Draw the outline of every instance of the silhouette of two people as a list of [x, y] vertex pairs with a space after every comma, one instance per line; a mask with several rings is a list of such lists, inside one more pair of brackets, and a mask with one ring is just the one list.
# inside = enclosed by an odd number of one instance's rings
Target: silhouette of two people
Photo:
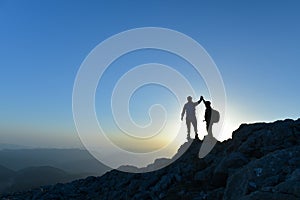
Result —
[[181, 115], [181, 121], [186, 113], [186, 117], [187, 133], [188, 133], [187, 138], [188, 142], [191, 139], [190, 134], [190, 130], [191, 124], [193, 125], [195, 134], [195, 139], [199, 139], [198, 134], [197, 124], [197, 120], [195, 111], [197, 106], [203, 101], [206, 108], [205, 113], [204, 120], [206, 123], [206, 127], [208, 134], [209, 137], [213, 138], [212, 129], [212, 124], [218, 122], [219, 118], [219, 114], [217, 111], [213, 110], [211, 106], [211, 102], [209, 101], [204, 100], [203, 96], [199, 97], [201, 98], [197, 102], [193, 102], [191, 96], [188, 96], [187, 99], [188, 102], [184, 105]]

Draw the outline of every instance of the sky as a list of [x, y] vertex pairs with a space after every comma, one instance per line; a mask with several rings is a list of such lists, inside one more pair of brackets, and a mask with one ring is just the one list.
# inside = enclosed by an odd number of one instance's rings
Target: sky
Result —
[[[268, 122], [288, 118], [299, 119], [300, 101], [299, 85], [300, 63], [299, 51], [300, 45], [300, 12], [300, 3], [296, 1], [140, 1], [60, 1], [56, 0], [34, 1], [0, 0], [0, 92], [0, 142], [35, 147], [54, 147], [61, 148], [82, 147], [74, 124], [72, 112], [72, 97], [73, 87], [77, 72], [87, 55], [100, 43], [111, 36], [130, 29], [144, 27], [162, 27], [178, 31], [187, 35], [202, 45], [214, 61], [222, 76], [227, 95], [226, 124], [227, 138], [241, 123]], [[195, 100], [202, 94], [209, 99], [209, 95], [201, 77], [196, 77], [193, 72], [183, 60], [165, 52], [154, 50], [146, 50], [131, 53], [114, 62], [98, 85], [96, 96], [96, 110], [99, 121], [105, 124], [104, 129], [113, 134], [117, 131], [110, 124], [111, 118], [109, 107], [110, 93], [118, 79], [128, 70], [137, 65], [152, 62], [168, 64], [189, 78], [196, 92]], [[169, 91], [157, 85], [148, 85], [137, 90], [129, 104], [133, 118], [139, 125], [146, 125], [150, 121], [147, 111], [152, 104], [163, 104], [171, 114], [174, 126], [180, 122], [180, 108]], [[203, 106], [199, 105], [197, 112], [199, 116], [199, 129], [202, 134], [205, 130], [202, 122]]]

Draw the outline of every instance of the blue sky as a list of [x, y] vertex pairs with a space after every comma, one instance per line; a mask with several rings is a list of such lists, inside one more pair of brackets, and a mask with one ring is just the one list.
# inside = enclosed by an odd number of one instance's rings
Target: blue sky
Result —
[[[203, 46], [214, 60], [221, 73], [226, 89], [230, 127], [234, 128], [242, 122], [249, 123], [259, 121], [270, 121], [287, 118], [299, 118], [300, 102], [299, 86], [300, 62], [299, 54], [300, 44], [300, 29], [299, 25], [300, 17], [300, 3], [296, 1], [191, 1], [76, 1], [18, 1], [0, 0], [0, 76], [0, 89], [1, 93], [0, 104], [0, 141], [6, 143], [14, 143], [37, 147], [67, 147], [80, 146], [72, 116], [72, 90], [77, 71], [84, 59], [92, 49], [102, 41], [115, 34], [133, 28], [152, 26], [170, 28], [181, 32], [193, 38]], [[136, 63], [142, 63], [148, 60], [145, 52], [141, 52], [143, 60]], [[109, 80], [114, 78], [114, 73], [107, 75]], [[162, 62], [165, 58], [163, 54], [158, 60]], [[203, 92], [197, 91], [197, 95]], [[102, 105], [96, 105], [97, 109]], [[153, 61], [153, 56], [149, 60]]]

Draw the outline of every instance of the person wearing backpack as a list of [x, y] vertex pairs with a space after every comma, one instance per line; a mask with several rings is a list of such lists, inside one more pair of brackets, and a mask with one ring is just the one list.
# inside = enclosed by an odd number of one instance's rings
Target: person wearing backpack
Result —
[[204, 121], [206, 121], [206, 127], [208, 134], [209, 137], [213, 137], [212, 131], [212, 127], [213, 123], [217, 123], [218, 122], [220, 117], [219, 112], [213, 109], [212, 109], [210, 101], [205, 101], [202, 95], [200, 98], [200, 101], [203, 101], [205, 105], [206, 109], [205, 112]]

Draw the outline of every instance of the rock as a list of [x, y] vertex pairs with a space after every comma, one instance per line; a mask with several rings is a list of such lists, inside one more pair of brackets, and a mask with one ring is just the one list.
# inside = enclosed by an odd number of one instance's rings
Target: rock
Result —
[[287, 175], [287, 180], [294, 181], [300, 181], [300, 168], [295, 169], [288, 177]]
[[275, 191], [279, 191], [277, 192], [282, 193], [293, 195], [293, 196], [298, 198], [299, 200], [300, 198], [300, 181], [293, 180], [290, 180], [286, 181], [282, 183], [281, 183], [275, 187]]
[[[249, 192], [249, 181], [255, 181], [258, 190], [265, 186], [269, 183], [268, 177], [273, 177], [278, 175], [285, 176], [286, 171], [290, 167], [282, 167], [293, 157], [300, 157], [300, 146], [296, 146], [298, 147], [294, 147], [287, 149], [281, 150], [273, 152], [262, 158], [251, 162], [231, 176], [228, 180], [224, 195], [224, 200], [236, 199], [240, 199]], [[254, 191], [250, 187], [250, 192]]]
[[212, 191], [208, 192], [207, 196], [206, 197], [207, 200], [216, 200], [223, 199], [224, 189], [225, 188], [219, 188], [217, 189], [216, 189]]
[[253, 188], [254, 191], [257, 187], [257, 184], [255, 182], [251, 181], [249, 183], [248, 181], [249, 187]]
[[228, 175], [229, 172], [233, 172], [235, 170], [232, 170], [241, 167], [247, 163], [248, 163], [248, 159], [241, 153], [239, 152], [235, 152], [237, 153], [232, 153], [230, 154], [221, 161], [217, 166], [213, 174], [212, 179], [212, 183], [213, 185], [218, 187], [223, 186], [221, 187], [225, 186], [227, 181]]
[[254, 168], [253, 171], [254, 171], [256, 176], [259, 177], [262, 175], [263, 169], [261, 168]]
[[283, 193], [275, 193], [269, 192], [257, 191], [250, 194], [240, 198], [239, 200], [299, 200], [298, 198], [292, 195]]
[[211, 174], [211, 170], [212, 169], [208, 168], [207, 169], [200, 171], [197, 172], [194, 177], [194, 180], [197, 181], [203, 182], [210, 181]]
[[[138, 193], [132, 197], [133, 200], [148, 199], [152, 199], [150, 193], [147, 191], [142, 191]], [[126, 199], [125, 197], [124, 199]]]
[[248, 187], [248, 179], [247, 174], [243, 171], [245, 170], [239, 170], [232, 176], [228, 178], [227, 184], [225, 188], [223, 200], [233, 200], [240, 199], [247, 193]]
[[274, 186], [278, 184], [280, 180], [280, 176], [278, 175], [273, 176], [269, 177], [264, 180], [264, 184], [263, 187], [265, 187]]
[[211, 182], [212, 185], [218, 187], [225, 187], [227, 182], [228, 175], [227, 171], [226, 173], [222, 172], [215, 172], [212, 177]]

